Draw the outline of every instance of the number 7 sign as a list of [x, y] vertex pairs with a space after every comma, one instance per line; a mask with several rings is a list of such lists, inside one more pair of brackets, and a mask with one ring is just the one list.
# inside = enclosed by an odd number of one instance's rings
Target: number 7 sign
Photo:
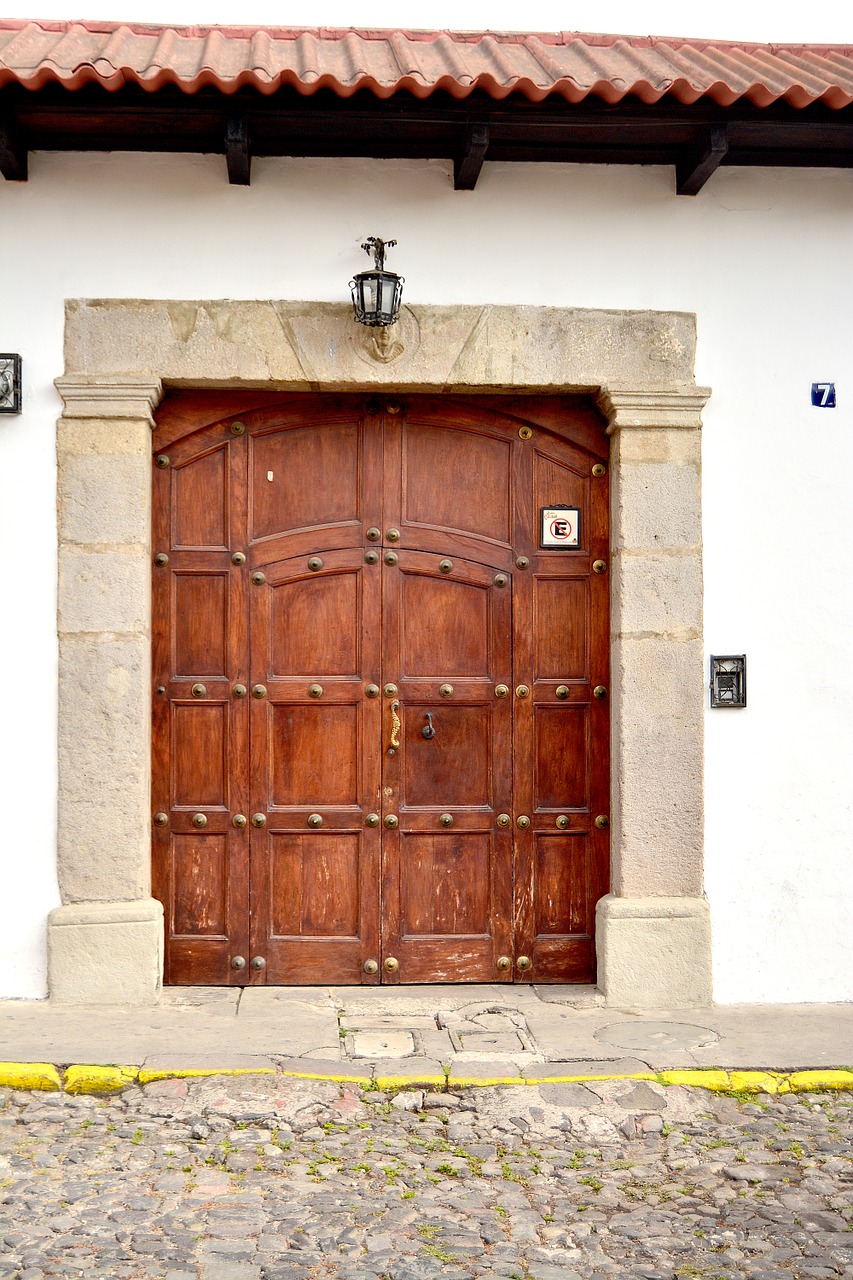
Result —
[[835, 384], [831, 382], [811, 383], [811, 404], [816, 407], [836, 408], [836, 397]]

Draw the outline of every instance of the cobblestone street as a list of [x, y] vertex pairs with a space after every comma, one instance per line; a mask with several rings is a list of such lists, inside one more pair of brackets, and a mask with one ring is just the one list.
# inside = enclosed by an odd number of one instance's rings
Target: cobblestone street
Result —
[[3, 1280], [67, 1276], [170, 1280], [380, 1280], [457, 1280], [485, 1276], [567, 1280], [594, 1275], [644, 1280], [853, 1276], [853, 1098], [846, 1093], [740, 1097], [632, 1081], [483, 1088], [431, 1095], [414, 1088], [396, 1094], [272, 1075], [156, 1081], [107, 1098], [0, 1090], [0, 1193]]

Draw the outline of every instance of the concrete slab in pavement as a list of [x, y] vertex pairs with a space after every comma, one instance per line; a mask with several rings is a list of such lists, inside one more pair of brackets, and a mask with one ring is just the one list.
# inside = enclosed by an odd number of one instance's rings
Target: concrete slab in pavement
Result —
[[604, 1007], [594, 988], [495, 985], [468, 987], [326, 988], [168, 988], [155, 1007], [137, 1008], [61, 1005], [48, 1001], [0, 1001], [0, 1057], [5, 1061], [145, 1065], [156, 1062], [226, 1068], [229, 1064], [291, 1066], [307, 1072], [333, 1069], [358, 1076], [381, 1066], [407, 1077], [429, 1068], [472, 1077], [495, 1070], [506, 1076], [546, 1074], [550, 1064], [568, 1064], [582, 1073], [583, 1063], [605, 1072], [629, 1061], [639, 1070], [706, 1067], [792, 1070], [853, 1065], [853, 1004], [732, 1006], [638, 1012]]

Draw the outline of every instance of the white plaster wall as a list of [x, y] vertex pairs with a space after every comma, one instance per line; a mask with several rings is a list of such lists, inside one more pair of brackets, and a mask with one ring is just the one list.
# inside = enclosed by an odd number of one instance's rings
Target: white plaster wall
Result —
[[[707, 890], [713, 912], [716, 998], [722, 1002], [853, 999], [853, 971], [846, 958], [853, 917], [851, 786], [853, 759], [853, 674], [846, 654], [853, 627], [849, 477], [853, 472], [853, 362], [848, 301], [853, 262], [853, 174], [839, 171], [720, 170], [696, 199], [676, 197], [671, 169], [486, 165], [475, 193], [456, 193], [448, 163], [255, 159], [250, 188], [229, 187], [222, 157], [32, 155], [29, 183], [1, 185], [0, 350], [21, 351], [25, 364], [25, 413], [0, 422], [0, 645], [5, 731], [0, 738], [3, 888], [0, 898], [0, 993], [32, 997], [44, 993], [44, 918], [55, 902], [55, 573], [54, 430], [59, 402], [51, 382], [62, 370], [63, 299], [70, 297], [266, 298], [343, 300], [350, 275], [368, 262], [357, 246], [368, 233], [398, 238], [390, 262], [407, 277], [405, 299], [412, 303], [501, 303], [694, 311], [700, 324], [696, 380], [714, 387], [705, 420], [706, 639], [708, 651], [749, 653], [749, 708], [707, 713]], [[831, 379], [838, 385], [838, 409], [811, 409], [809, 384]]]

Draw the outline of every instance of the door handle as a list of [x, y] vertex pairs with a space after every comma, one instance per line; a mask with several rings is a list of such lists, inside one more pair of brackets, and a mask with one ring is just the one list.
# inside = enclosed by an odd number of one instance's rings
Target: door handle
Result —
[[400, 705], [399, 699], [394, 698], [390, 704], [390, 708], [392, 724], [389, 748], [389, 754], [393, 754], [399, 747], [399, 733], [401, 726], [401, 720], [398, 713]]
[[422, 737], [428, 740], [434, 738], [436, 732], [432, 722], [432, 713], [426, 712], [425, 717], [427, 723], [421, 731]]

